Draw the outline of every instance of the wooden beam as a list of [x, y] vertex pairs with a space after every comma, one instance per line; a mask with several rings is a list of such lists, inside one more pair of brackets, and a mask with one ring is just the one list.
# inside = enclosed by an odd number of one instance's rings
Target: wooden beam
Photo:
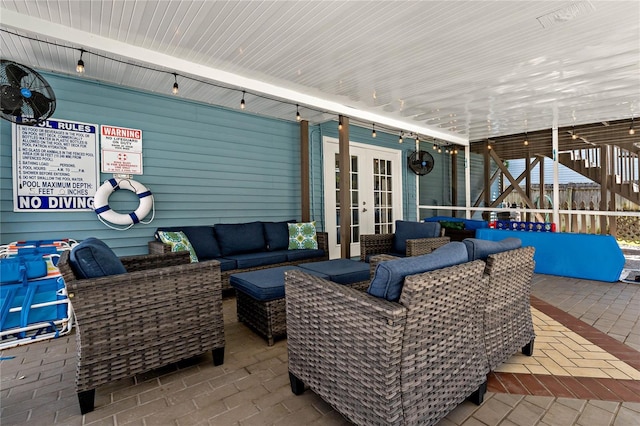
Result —
[[302, 222], [311, 222], [310, 205], [310, 159], [309, 152], [310, 148], [309, 143], [309, 124], [308, 120], [302, 120], [300, 123], [300, 151], [301, 159], [300, 157], [301, 171], [301, 218]]
[[[483, 163], [484, 171], [483, 175], [484, 179], [484, 205], [489, 207], [490, 201], [490, 188], [491, 184], [490, 179], [490, 154], [491, 150], [488, 148], [488, 142], [483, 152], [484, 164]], [[485, 210], [482, 214], [482, 218], [488, 221], [490, 218], [490, 212]]]
[[351, 257], [350, 249], [351, 239], [351, 205], [350, 180], [351, 182], [350, 169], [349, 134], [349, 118], [345, 116], [339, 116], [339, 122], [343, 125], [339, 132], [339, 172], [340, 180], [339, 185], [340, 197], [340, 226], [341, 258], [348, 259]]
[[[490, 207], [495, 207], [501, 203], [509, 194], [515, 190], [514, 183], [511, 183], [490, 205]], [[515, 181], [515, 185], [518, 185], [526, 176], [526, 169], [518, 177]], [[531, 167], [534, 168], [539, 161], [539, 158], [536, 158], [533, 163]]]
[[[452, 194], [451, 192], [452, 200], [452, 206], [457, 207], [458, 188], [457, 173], [458, 169], [457, 164], [457, 154], [451, 154], [451, 186]], [[457, 210], [452, 210], [453, 217], [456, 217]]]
[[[601, 195], [599, 209], [605, 211], [607, 210], [607, 189], [609, 185], [610, 173], [608, 172], [614, 168], [609, 167], [610, 149], [610, 145], [602, 145], [600, 148], [600, 183]], [[603, 216], [600, 216], [600, 234], [607, 234], [607, 217]]]
[[495, 181], [499, 175], [499, 170], [497, 170], [491, 175], [488, 187], [485, 184], [485, 186], [479, 194], [475, 201], [473, 205], [473, 207], [477, 207], [479, 206], [481, 201], [484, 199], [484, 195], [485, 193]]
[[[494, 160], [502, 172], [512, 184], [514, 188], [521, 196], [526, 205], [531, 209], [535, 209], [535, 206], [526, 194], [524, 190], [522, 190], [507, 168], [504, 165], [502, 161], [494, 151], [490, 149], [489, 154]], [[534, 213], [536, 218], [540, 222], [544, 222], [544, 218], [538, 213]]]

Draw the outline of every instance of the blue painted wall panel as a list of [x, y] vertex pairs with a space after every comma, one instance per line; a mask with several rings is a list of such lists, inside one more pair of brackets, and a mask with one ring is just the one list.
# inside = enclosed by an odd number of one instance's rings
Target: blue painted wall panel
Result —
[[[13, 206], [11, 160], [11, 124], [0, 119], [0, 243], [28, 239], [63, 238], [83, 239], [92, 236], [103, 239], [120, 255], [147, 253], [146, 245], [157, 227], [181, 224], [202, 224], [233, 223], [257, 220], [283, 220], [300, 217], [300, 192], [299, 127], [297, 123], [274, 120], [245, 113], [181, 100], [175, 97], [140, 92], [72, 77], [43, 73], [56, 93], [57, 109], [54, 118], [143, 129], [144, 175], [133, 177], [151, 189], [155, 197], [156, 218], [150, 225], [138, 224], [124, 232], [112, 230], [100, 223], [94, 212], [63, 212], [14, 213]], [[110, 206], [119, 212], [126, 213], [137, 209], [137, 198], [129, 191], [118, 191], [109, 198]], [[101, 182], [111, 176], [101, 173]]]

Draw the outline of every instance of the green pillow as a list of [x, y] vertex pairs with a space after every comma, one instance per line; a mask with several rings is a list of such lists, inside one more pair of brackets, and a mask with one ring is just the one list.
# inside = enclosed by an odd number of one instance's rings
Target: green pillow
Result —
[[305, 249], [318, 249], [315, 221], [311, 222], [303, 223], [288, 223], [289, 237], [289, 243], [288, 250]]
[[446, 229], [457, 230], [464, 230], [465, 226], [464, 222], [460, 221], [439, 221], [440, 224], [442, 228]]
[[185, 251], [189, 251], [190, 257], [192, 263], [198, 262], [198, 259], [194, 249], [185, 234], [181, 231], [176, 232], [168, 231], [157, 231], [158, 236], [162, 242], [171, 246], [171, 252]]

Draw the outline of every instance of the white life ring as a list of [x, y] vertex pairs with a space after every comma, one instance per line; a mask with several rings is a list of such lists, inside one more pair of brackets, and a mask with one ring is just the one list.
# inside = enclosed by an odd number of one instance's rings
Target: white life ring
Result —
[[[94, 210], [99, 217], [104, 220], [119, 225], [133, 225], [138, 223], [150, 213], [153, 207], [154, 201], [152, 193], [143, 185], [136, 181], [128, 179], [118, 179], [112, 178], [107, 180], [99, 187], [94, 196]], [[139, 199], [139, 206], [135, 211], [127, 214], [118, 213], [110, 208], [108, 201], [109, 196], [118, 189], [125, 189], [136, 193]]]

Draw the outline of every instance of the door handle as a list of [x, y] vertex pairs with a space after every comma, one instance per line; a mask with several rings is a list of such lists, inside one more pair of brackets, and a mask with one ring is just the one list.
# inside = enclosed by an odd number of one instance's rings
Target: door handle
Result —
[[362, 210], [363, 214], [365, 212], [367, 212], [367, 210], [368, 209], [364, 208]]

